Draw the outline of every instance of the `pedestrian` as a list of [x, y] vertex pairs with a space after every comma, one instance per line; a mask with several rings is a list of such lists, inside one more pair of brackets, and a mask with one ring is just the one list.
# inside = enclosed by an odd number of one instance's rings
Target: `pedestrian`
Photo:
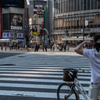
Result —
[[67, 45], [67, 49], [69, 52], [69, 42]]
[[[97, 100], [99, 94], [100, 88], [100, 35], [96, 35], [95, 34], [94, 39], [93, 41], [84, 41], [75, 48], [75, 52], [81, 55], [83, 55], [88, 58], [90, 62], [91, 72], [91, 82], [89, 90], [89, 95], [90, 99], [88, 100]], [[87, 49], [88, 48], [83, 48], [86, 43], [89, 47], [89, 45], [93, 45], [93, 48]]]
[[45, 44], [45, 50], [47, 53], [47, 44]]
[[50, 43], [50, 51], [52, 51], [54, 43], [53, 42], [52, 40]]
[[1, 47], [2, 52], [3, 51], [4, 43], [2, 41]]
[[25, 46], [26, 49], [29, 53], [29, 49], [30, 45], [28, 42]]
[[7, 49], [7, 42], [5, 42], [5, 52]]
[[11, 39], [9, 42], [9, 47], [11, 52], [12, 46], [13, 48], [13, 43]]
[[38, 51], [40, 46], [38, 42], [36, 42], [35, 47], [35, 51]]
[[65, 43], [63, 47], [65, 52], [66, 52], [66, 45]]
[[45, 43], [44, 46], [46, 53], [47, 51], [47, 41], [43, 42]]

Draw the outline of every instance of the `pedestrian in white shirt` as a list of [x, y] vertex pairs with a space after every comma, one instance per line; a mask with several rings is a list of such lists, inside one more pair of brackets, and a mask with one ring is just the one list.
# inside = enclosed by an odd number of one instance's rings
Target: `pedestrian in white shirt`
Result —
[[[89, 59], [91, 68], [91, 82], [90, 86], [89, 93], [90, 100], [97, 100], [99, 94], [100, 88], [100, 35], [98, 35], [94, 36], [94, 38], [93, 42], [91, 41], [84, 41], [75, 48], [75, 52], [81, 55], [83, 55]], [[85, 45], [93, 45], [94, 48], [88, 49], [84, 49], [83, 46]]]

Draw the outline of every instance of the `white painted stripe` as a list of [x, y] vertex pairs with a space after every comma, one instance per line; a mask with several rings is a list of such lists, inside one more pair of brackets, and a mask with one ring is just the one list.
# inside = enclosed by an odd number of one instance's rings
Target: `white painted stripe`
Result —
[[[28, 97], [32, 97], [45, 98], [51, 98], [49, 99], [57, 98], [57, 93], [53, 93], [43, 92], [30, 92], [22, 91], [18, 91], [4, 90], [0, 90], [0, 95], [7, 96], [17, 96]], [[83, 99], [84, 100], [83, 96], [81, 94], [79, 95], [81, 99], [82, 100]]]
[[[14, 73], [10, 74], [0, 74], [0, 76], [18, 76], [23, 77], [21, 76], [28, 77], [39, 77], [52, 78], [62, 78], [63, 80], [63, 75], [57, 76], [59, 75], [51, 75], [53, 74], [49, 75], [40, 75], [42, 74], [38, 75], [28, 74], [19, 74], [22, 72], [15, 74]], [[77, 77], [79, 78], [86, 79], [90, 79], [90, 76], [86, 76], [88, 77], [84, 76], [86, 77], [82, 76], [83, 77], [79, 76]], [[25, 73], [26, 73], [26, 72], [25, 71]]]
[[47, 98], [52, 98], [50, 99], [54, 98], [57, 98], [57, 94], [56, 93], [52, 93], [42, 92], [32, 92], [18, 91], [14, 91], [4, 90], [0, 90], [0, 95], [9, 96], [17, 96], [30, 97], [34, 97]]
[[[63, 72], [51, 72], [41, 71], [43, 72], [39, 71], [35, 71], [29, 70], [31, 71], [24, 70], [26, 71], [0, 71], [1, 72], [13, 72], [26, 73], [33, 73], [38, 74], [36, 73], [47, 74], [58, 74], [58, 75], [62, 74], [63, 76]], [[91, 75], [91, 73], [78, 73], [78, 75]]]
[[0, 78], [0, 82], [1, 80], [14, 81], [20, 81], [29, 82], [27, 81], [34, 82], [45, 82], [54, 83], [52, 82], [56, 83], [65, 82], [63, 80], [59, 80], [51, 79], [31, 79], [27, 78], [29, 79], [25, 78]]
[[[1, 80], [12, 81], [20, 81], [29, 82], [27, 81], [36, 82], [42, 82], [55, 83], [63, 83], [65, 81], [61, 80], [49, 79], [32, 79], [20, 78], [0, 78], [0, 82]], [[80, 81], [80, 80], [78, 81], [82, 84], [87, 84], [85, 83], [90, 84], [90, 81]]]
[[[33, 69], [36, 70], [34, 69], [39, 70], [45, 70], [43, 69], [48, 70], [53, 70], [51, 71], [56, 70], [62, 70], [67, 67], [35, 67], [36, 66], [41, 66], [39, 65], [35, 65], [34, 67], [32, 65], [32, 67], [28, 66], [28, 67], [23, 66], [0, 66], [0, 69], [5, 69], [5, 67], [6, 67], [7, 70], [8, 68], [11, 69]], [[80, 68], [82, 69], [78, 68], [73, 68], [76, 69], [79, 71], [84, 71], [82, 70], [88, 71], [92, 69], [85, 67], [87, 68]], [[43, 64], [42, 66], [44, 66]], [[47, 65], [46, 64], [46, 66], [47, 66]], [[50, 66], [51, 66], [51, 65], [50, 64]]]
[[[48, 71], [49, 71], [56, 72], [54, 71], [60, 72], [64, 70], [54, 69], [35, 69], [31, 68], [33, 69], [27, 68], [29, 69], [25, 68], [20, 69], [22, 68], [7, 68], [9, 69], [5, 68], [0, 68], [1, 69], [4, 69], [6, 71], [10, 70], [8, 71], [13, 70], [28, 70], [32, 71], [30, 70], [35, 71], [45, 71], [43, 72]], [[0, 72], [1, 72], [1, 71], [0, 70]]]
[[79, 73], [76, 75], [91, 75], [91, 73]]
[[[41, 92], [32, 92], [18, 91], [14, 91], [4, 90], [0, 90], [0, 95], [7, 96], [17, 96], [28, 97], [32, 97], [45, 98], [50, 98], [52, 100], [54, 97], [56, 100], [57, 96], [57, 93], [53, 93]], [[79, 96], [84, 100], [84, 97], [83, 99], [82, 95]]]
[[[11, 83], [0, 83], [0, 86], [3, 87], [15, 87], [19, 88], [17, 87], [22, 88], [30, 88], [43, 89], [56, 89], [56, 91], [59, 85], [47, 85], [33, 84], [25, 84]], [[88, 87], [84, 87], [84, 89], [88, 91]]]
[[57, 89], [59, 87], [56, 85], [46, 85], [32, 84], [25, 84], [11, 83], [0, 83], [0, 86], [3, 87], [15, 87], [19, 88], [17, 87], [24, 88], [31, 88], [44, 89]]
[[[0, 66], [0, 68], [5, 68], [6, 67], [6, 68], [25, 68], [26, 69], [27, 68], [28, 69], [28, 68], [31, 68], [31, 69], [64, 69], [65, 67], [58, 67], [57, 66], [55, 67], [55, 64], [53, 68], [51, 65], [49, 66], [48, 65], [42, 65], [42, 67], [38, 67], [41, 66], [41, 65], [32, 65], [32, 66], [29, 65], [29, 66], [23, 66], [23, 65], [22, 66], [19, 65], [19, 66]], [[48, 66], [48, 67], [43, 67], [43, 66]], [[38, 66], [37, 68], [36, 66]]]
[[[48, 70], [48, 71], [51, 70], [51, 71], [63, 71], [64, 68], [66, 68], [66, 67], [38, 67], [38, 68], [36, 67], [35, 66], [40, 66], [40, 65], [35, 65], [34, 67], [33, 66], [30, 67], [29, 65], [28, 67], [22, 66], [19, 65], [19, 66], [0, 66], [0, 69], [11, 69], [12, 70], [12, 69], [18, 69], [19, 70], [20, 69], [24, 70], [24, 69], [28, 69], [29, 70], [30, 69], [30, 70], [40, 70], [40, 71], [45, 69], [45, 70]], [[81, 67], [79, 67], [74, 69], [78, 69], [80, 73], [80, 71], [82, 71], [82, 70], [80, 70], [80, 68], [82, 69], [85, 69], [87, 71], [90, 70], [90, 67], [88, 66], [83, 68], [83, 67], [81, 68]], [[44, 66], [44, 65], [41, 65]], [[6, 68], [3, 67], [6, 67]], [[50, 66], [52, 66], [50, 65]], [[11, 68], [11, 67], [13, 67]], [[47, 66], [47, 65], [46, 65]], [[8, 68], [7, 68], [8, 67]]]
[[24, 73], [22, 72], [29, 73], [45, 73], [43, 74], [47, 73], [50, 74], [48, 73], [53, 74], [51, 73], [58, 74], [63, 74], [63, 72], [53, 72], [41, 71], [31, 71], [33, 70], [28, 71], [30, 70], [26, 71], [28, 70], [22, 71], [24, 70], [21, 71], [17, 70], [19, 71], [15, 70], [17, 71], [13, 70], [15, 71], [0, 71], [3, 72], [15, 72]]

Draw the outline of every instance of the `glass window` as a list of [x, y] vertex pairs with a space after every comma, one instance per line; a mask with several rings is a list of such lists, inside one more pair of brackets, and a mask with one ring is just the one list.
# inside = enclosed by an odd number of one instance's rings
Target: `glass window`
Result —
[[90, 0], [85, 1], [87, 2], [87, 4], [86, 9], [89, 10], [90, 10]]
[[100, 0], [98, 0], [98, 9], [100, 9]]

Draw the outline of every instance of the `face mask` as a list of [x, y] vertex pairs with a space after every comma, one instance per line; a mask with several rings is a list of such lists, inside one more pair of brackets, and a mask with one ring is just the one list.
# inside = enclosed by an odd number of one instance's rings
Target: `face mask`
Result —
[[100, 43], [96, 43], [95, 46], [96, 48], [100, 48]]
[[100, 49], [99, 51], [100, 46], [100, 43], [95, 43], [95, 44], [94, 46], [99, 53]]

